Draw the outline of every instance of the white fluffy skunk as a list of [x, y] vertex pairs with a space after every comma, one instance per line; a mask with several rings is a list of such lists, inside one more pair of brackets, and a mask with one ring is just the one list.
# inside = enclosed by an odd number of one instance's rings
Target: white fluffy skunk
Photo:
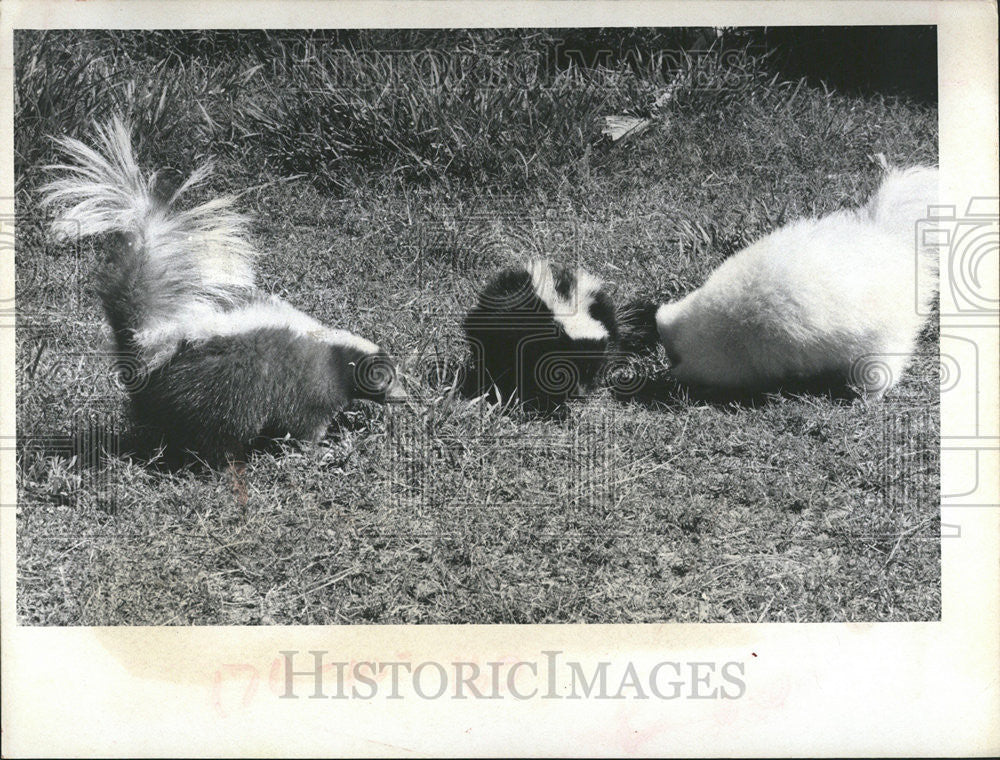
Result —
[[783, 382], [836, 376], [879, 396], [898, 381], [910, 358], [937, 286], [936, 252], [917, 244], [916, 223], [938, 199], [938, 173], [936, 168], [918, 167], [890, 171], [870, 201], [860, 209], [839, 211], [818, 219], [803, 219], [786, 225], [721, 263], [701, 287], [676, 302], [631, 311], [647, 324], [634, 327], [650, 335], [654, 318], [656, 334], [667, 350], [672, 375], [682, 383], [709, 388], [759, 390], [777, 387]]
[[525, 268], [509, 268], [498, 273], [479, 294], [478, 302], [465, 318], [464, 331], [471, 348], [473, 360], [469, 388], [479, 394], [495, 387], [505, 399], [515, 397], [527, 408], [548, 413], [594, 382], [604, 362], [607, 349], [618, 338], [614, 309], [600, 282], [583, 270], [554, 266], [544, 260], [534, 260]]
[[70, 161], [51, 168], [58, 177], [44, 188], [44, 202], [61, 210], [53, 226], [57, 238], [100, 235], [108, 256], [96, 272], [97, 290], [116, 340], [121, 369], [133, 373], [128, 383], [135, 423], [157, 433], [173, 458], [189, 451], [214, 464], [244, 457], [247, 448], [264, 439], [288, 436], [307, 440], [322, 437], [335, 413], [357, 398], [384, 400], [396, 391], [394, 368], [377, 345], [343, 330], [330, 329], [276, 297], [256, 288], [253, 261], [256, 254], [246, 232], [246, 220], [233, 211], [231, 198], [220, 197], [184, 211], [175, 207], [181, 195], [205, 180], [211, 167], [202, 165], [166, 201], [157, 196], [156, 174], [145, 176], [134, 159], [129, 129], [117, 119], [97, 129], [96, 150], [71, 137], [56, 140]]

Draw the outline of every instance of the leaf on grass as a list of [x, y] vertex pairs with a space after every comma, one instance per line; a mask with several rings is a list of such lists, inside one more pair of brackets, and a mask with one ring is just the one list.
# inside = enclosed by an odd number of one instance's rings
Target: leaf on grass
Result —
[[652, 123], [652, 119], [626, 116], [605, 116], [605, 125], [601, 133], [607, 135], [613, 143], [638, 135], [645, 131]]

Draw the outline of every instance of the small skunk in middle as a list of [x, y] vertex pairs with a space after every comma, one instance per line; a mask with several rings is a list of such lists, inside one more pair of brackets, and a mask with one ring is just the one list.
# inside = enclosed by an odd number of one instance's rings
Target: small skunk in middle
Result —
[[44, 188], [45, 202], [61, 210], [53, 226], [57, 238], [98, 236], [107, 257], [96, 273], [97, 290], [116, 341], [119, 371], [126, 376], [134, 422], [158, 435], [172, 460], [192, 453], [213, 465], [244, 458], [247, 449], [266, 439], [286, 437], [313, 441], [323, 436], [334, 415], [356, 398], [384, 401], [398, 393], [394, 367], [376, 344], [343, 330], [328, 328], [284, 301], [257, 289], [252, 261], [257, 254], [246, 233], [246, 220], [234, 212], [231, 198], [219, 197], [183, 211], [176, 207], [179, 197], [208, 178], [211, 166], [203, 164], [168, 198], [162, 199], [155, 174], [145, 175], [134, 158], [129, 128], [117, 118], [97, 128], [96, 150], [68, 136], [56, 140], [70, 162], [52, 167], [58, 177]]
[[725, 260], [700, 287], [674, 303], [639, 302], [621, 317], [625, 342], [631, 346], [664, 344], [674, 378], [691, 386], [726, 390], [769, 390], [786, 382], [838, 377], [879, 397], [897, 382], [910, 359], [938, 286], [936, 250], [917, 239], [917, 223], [937, 201], [938, 171], [930, 166], [890, 170], [869, 202], [860, 208], [837, 211], [821, 218], [805, 218], [786, 225]]
[[515, 398], [527, 409], [545, 413], [552, 413], [567, 400], [593, 384], [605, 363], [607, 349], [617, 341], [617, 322], [614, 308], [600, 281], [582, 269], [558, 266], [544, 260], [532, 260], [527, 267], [512, 267], [497, 273], [479, 294], [478, 301], [466, 316], [463, 327], [472, 352], [471, 388], [478, 394], [495, 388], [505, 400]]

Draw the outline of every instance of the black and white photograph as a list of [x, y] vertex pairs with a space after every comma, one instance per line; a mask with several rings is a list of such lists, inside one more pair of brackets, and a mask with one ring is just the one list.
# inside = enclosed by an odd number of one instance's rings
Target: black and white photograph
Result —
[[[616, 699], [614, 738], [598, 754], [669, 753], [669, 729], [629, 711], [633, 699], [700, 708], [736, 731], [747, 705], [784, 707], [794, 687], [760, 683], [781, 652], [751, 632], [786, 637], [847, 633], [854, 663], [878, 661], [895, 632], [930, 636], [951, 620], [946, 553], [995, 561], [995, 533], [976, 533], [996, 507], [996, 437], [997, 204], [993, 185], [958, 184], [947, 170], [945, 125], [970, 90], [941, 66], [947, 25], [926, 13], [875, 24], [845, 12], [811, 20], [803, 13], [679, 24], [664, 5], [639, 24], [596, 4], [538, 4], [537, 11], [475, 23], [465, 11], [432, 27], [416, 13], [362, 24], [328, 6], [307, 26], [217, 3], [200, 23], [186, 8], [172, 29], [157, 12], [95, 15], [87, 23], [15, 22], [10, 34], [12, 213], [0, 219], [13, 282], [0, 301], [13, 355], [4, 368], [5, 541], [5, 628], [21, 637], [91, 631], [134, 678], [156, 658], [110, 642], [163, 642], [203, 664], [187, 681], [204, 692], [200, 730], [267, 710], [312, 711], [320, 697], [429, 708], [432, 699], [583, 699], [586, 711]], [[435, 741], [403, 743], [403, 719], [326, 745], [346, 754], [456, 752]], [[395, 649], [338, 651], [307, 637], [323, 630], [339, 642], [389, 635]], [[198, 650], [199, 633], [249, 637], [246, 649]], [[606, 635], [609, 647], [591, 672], [571, 646]], [[178, 752], [177, 744], [132, 738], [103, 752]], [[875, 724], [823, 752], [875, 747]], [[996, 147], [995, 91], [992, 124], [968, 118], [961, 127]], [[562, 753], [550, 730], [533, 751], [512, 737], [511, 752]], [[502, 752], [499, 744], [453, 744], [475, 754]], [[698, 744], [695, 726], [678, 720], [676, 731]], [[538, 646], [489, 645], [521, 635]], [[422, 656], [436, 640], [451, 653]]]
[[18, 615], [32, 625], [221, 625], [354, 623], [777, 622], [937, 620], [940, 614], [939, 426], [935, 246], [918, 245], [916, 232], [937, 200], [936, 32], [932, 26], [899, 27], [193, 31], [19, 31], [15, 32], [17, 209]]

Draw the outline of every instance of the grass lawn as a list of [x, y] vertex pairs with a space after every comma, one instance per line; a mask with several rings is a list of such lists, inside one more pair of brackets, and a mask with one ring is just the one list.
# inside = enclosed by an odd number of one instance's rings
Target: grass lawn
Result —
[[[47, 148], [36, 135], [59, 129], [55, 97], [34, 96], [30, 85], [81, 53], [75, 37], [25, 38], [19, 51], [17, 288], [18, 612], [22, 625], [846, 621], [933, 620], [940, 616], [938, 329], [930, 325], [905, 379], [882, 401], [817, 393], [774, 395], [741, 404], [698, 400], [653, 378], [633, 400], [617, 400], [606, 389], [573, 403], [562, 419], [535, 419], [457, 396], [449, 390], [466, 353], [459, 327], [476, 289], [497, 269], [541, 253], [559, 262], [579, 262], [607, 283], [618, 303], [644, 293], [671, 298], [695, 288], [723, 258], [787, 220], [861, 203], [879, 180], [876, 153], [899, 165], [937, 161], [937, 109], [896, 97], [844, 94], [752, 70], [690, 84], [641, 137], [611, 148], [598, 141], [602, 118], [654, 97], [661, 82], [620, 71], [577, 82], [562, 78], [536, 89], [501, 83], [497, 101], [439, 97], [411, 87], [413, 110], [406, 125], [383, 123], [384, 153], [309, 139], [309, 98], [289, 112], [278, 65], [255, 72], [238, 55], [231, 71], [215, 72], [197, 48], [169, 76], [133, 49], [114, 61], [86, 59], [82, 75], [113, 64], [139, 82], [128, 97], [141, 108], [168, 79], [178, 98], [195, 86], [212, 140], [194, 143], [193, 121], [148, 142], [146, 153], [180, 173], [207, 152], [220, 156], [215, 190], [245, 191], [239, 205], [255, 218], [262, 285], [320, 320], [375, 340], [399, 360], [412, 396], [403, 406], [360, 405], [340, 415], [326, 441], [255, 456], [242, 471], [166, 471], [132, 456], [98, 456], [96, 443], [127, 431], [125, 396], [112, 374], [109, 337], [87, 273], [100, 253], [85, 243], [70, 249], [46, 242], [34, 195]], [[432, 104], [457, 131], [416, 145], [396, 137], [416, 130]], [[510, 134], [489, 115], [501, 104], [527, 116], [507, 115]], [[255, 155], [255, 149], [290, 158], [279, 166]], [[151, 109], [143, 129], [165, 129]], [[65, 119], [87, 134], [75, 110]]]

